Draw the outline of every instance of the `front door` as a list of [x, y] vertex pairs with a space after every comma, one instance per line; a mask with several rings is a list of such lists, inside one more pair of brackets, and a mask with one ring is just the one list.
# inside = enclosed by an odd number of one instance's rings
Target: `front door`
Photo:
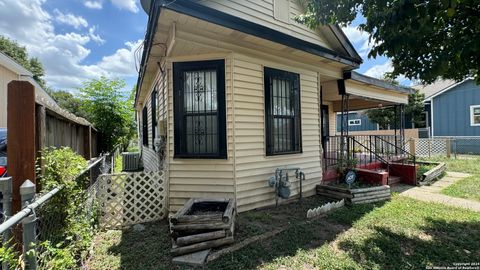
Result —
[[324, 150], [324, 157], [325, 155], [326, 143], [327, 145], [329, 138], [329, 109], [328, 105], [322, 105], [321, 108], [321, 114], [322, 136], [322, 146]]

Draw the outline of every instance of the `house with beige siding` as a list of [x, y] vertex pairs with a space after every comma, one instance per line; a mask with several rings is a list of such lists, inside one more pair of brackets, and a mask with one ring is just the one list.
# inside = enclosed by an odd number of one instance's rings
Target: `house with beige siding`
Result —
[[[354, 72], [361, 64], [362, 60], [340, 28], [333, 24], [312, 29], [296, 22], [295, 17], [305, 11], [300, 0], [210, 0], [192, 1], [179, 0], [175, 1], [141, 1], [149, 17], [137, 87], [135, 106], [137, 113], [142, 158], [145, 170], [166, 170], [168, 186], [168, 202], [170, 211], [176, 211], [191, 197], [235, 198], [238, 210], [243, 211], [275, 204], [275, 191], [266, 181], [274, 175], [277, 168], [298, 168], [306, 174], [302, 186], [303, 197], [315, 194], [315, 187], [323, 181], [327, 168], [325, 164], [326, 148], [336, 130], [335, 121], [337, 112], [407, 104], [410, 91]], [[291, 199], [299, 196], [300, 182], [291, 177]]]
[[7, 84], [13, 80], [24, 80], [29, 77], [33, 76], [32, 73], [27, 70], [15, 61], [0, 51], [0, 128], [7, 128]]

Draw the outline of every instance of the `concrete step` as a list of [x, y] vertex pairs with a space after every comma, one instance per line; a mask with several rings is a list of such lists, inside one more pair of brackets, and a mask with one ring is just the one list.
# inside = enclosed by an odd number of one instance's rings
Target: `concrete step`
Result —
[[401, 182], [402, 178], [398, 176], [389, 176], [388, 179], [388, 183], [389, 185], [399, 183]]

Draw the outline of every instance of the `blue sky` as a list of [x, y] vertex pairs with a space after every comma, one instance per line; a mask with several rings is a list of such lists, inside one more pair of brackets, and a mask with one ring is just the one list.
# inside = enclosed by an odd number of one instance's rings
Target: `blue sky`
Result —
[[[111, 77], [118, 77], [126, 80], [128, 90], [135, 84], [137, 76], [135, 61], [135, 52], [143, 40], [148, 18], [141, 8], [138, 0], [0, 0], [0, 33], [10, 38], [18, 41], [21, 45], [26, 46], [31, 56], [38, 57], [45, 66], [47, 84], [55, 89], [63, 89], [75, 92], [76, 88], [80, 87], [83, 81], [103, 75]], [[355, 26], [350, 26], [343, 29], [365, 61], [358, 71], [374, 77], [381, 77], [384, 72], [392, 69], [388, 59], [382, 57], [375, 59], [367, 59], [369, 47], [368, 35], [357, 30]], [[362, 19], [357, 19], [354, 24], [358, 24]]]

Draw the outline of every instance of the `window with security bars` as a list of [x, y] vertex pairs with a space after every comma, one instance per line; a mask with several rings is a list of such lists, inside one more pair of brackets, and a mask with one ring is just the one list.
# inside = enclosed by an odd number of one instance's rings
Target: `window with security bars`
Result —
[[225, 77], [224, 60], [215, 60], [213, 61], [184, 62], [174, 63], [173, 67], [174, 71], [174, 92], [175, 149], [174, 153], [176, 158], [227, 158], [226, 141], [225, 94]]
[[265, 92], [266, 131], [266, 154], [271, 155], [290, 154], [302, 152], [301, 137], [300, 96], [300, 81], [299, 74], [270, 68], [264, 68]]

